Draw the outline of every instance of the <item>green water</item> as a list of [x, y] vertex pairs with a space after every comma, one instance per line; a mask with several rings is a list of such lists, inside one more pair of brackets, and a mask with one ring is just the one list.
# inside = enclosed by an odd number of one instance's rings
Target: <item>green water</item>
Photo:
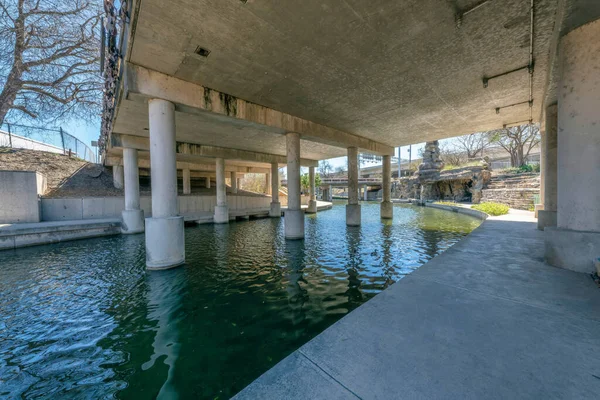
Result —
[[283, 238], [283, 219], [265, 219], [185, 228], [187, 265], [172, 270], [146, 272], [145, 265], [144, 235], [117, 236], [0, 252], [0, 398], [114, 398], [149, 399], [157, 397], [223, 399], [229, 398], [283, 358], [343, 316], [450, 246], [480, 224], [469, 216], [429, 208], [395, 205], [393, 223], [381, 222], [378, 203], [363, 203], [362, 227], [345, 227], [345, 206], [338, 204], [333, 209], [306, 218], [306, 240], [285, 242]]

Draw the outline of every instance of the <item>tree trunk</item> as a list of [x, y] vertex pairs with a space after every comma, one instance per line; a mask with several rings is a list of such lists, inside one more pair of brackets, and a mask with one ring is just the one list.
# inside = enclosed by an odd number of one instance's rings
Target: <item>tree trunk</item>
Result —
[[15, 35], [15, 45], [13, 55], [13, 64], [7, 78], [3, 89], [0, 95], [0, 127], [4, 122], [4, 120], [8, 112], [13, 108], [16, 97], [22, 86], [21, 78], [23, 73], [23, 52], [25, 48], [25, 22], [23, 12], [23, 1], [19, 1], [18, 8], [19, 14], [14, 23]]

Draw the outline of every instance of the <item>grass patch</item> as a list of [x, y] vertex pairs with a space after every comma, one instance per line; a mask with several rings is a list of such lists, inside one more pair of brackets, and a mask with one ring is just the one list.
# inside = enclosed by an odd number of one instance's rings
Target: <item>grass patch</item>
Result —
[[448, 206], [456, 206], [456, 203], [447, 201], [437, 201], [433, 204]]
[[492, 216], [496, 216], [508, 214], [509, 210], [508, 206], [504, 204], [489, 202], [482, 203], [471, 206], [473, 209], [484, 212]]
[[539, 173], [540, 171], [540, 165], [538, 164], [535, 164], [531, 165], [524, 165], [520, 167], [515, 167], [505, 168], [498, 171], [499, 173], [504, 174], [513, 174], [530, 173], [534, 172], [535, 173]]
[[464, 168], [464, 167], [479, 166], [483, 166], [483, 162], [481, 161], [473, 161], [465, 163], [459, 165], [449, 164], [445, 165], [442, 171]]

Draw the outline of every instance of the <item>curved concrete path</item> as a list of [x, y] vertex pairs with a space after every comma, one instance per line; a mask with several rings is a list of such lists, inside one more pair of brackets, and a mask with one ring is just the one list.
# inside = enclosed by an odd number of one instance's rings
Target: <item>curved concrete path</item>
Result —
[[433, 399], [537, 399], [542, 398], [597, 399], [600, 392], [600, 290], [588, 275], [551, 267], [543, 262], [543, 232], [538, 231], [531, 212], [512, 212], [507, 216], [490, 218], [466, 238], [349, 314], [271, 369], [237, 395], [235, 399]]

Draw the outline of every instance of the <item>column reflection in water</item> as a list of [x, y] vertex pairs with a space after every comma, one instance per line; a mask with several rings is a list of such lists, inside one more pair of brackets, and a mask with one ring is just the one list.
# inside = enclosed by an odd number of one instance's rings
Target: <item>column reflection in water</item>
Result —
[[157, 271], [147, 275], [148, 292], [147, 296], [148, 304], [148, 320], [156, 324], [154, 328], [155, 334], [153, 345], [154, 351], [149, 360], [142, 365], [142, 370], [147, 371], [153, 368], [158, 368], [161, 373], [153, 374], [156, 378], [165, 379], [156, 397], [173, 399], [179, 397], [173, 377], [180, 349], [178, 324], [183, 317], [181, 297], [186, 285], [184, 269]]
[[392, 237], [393, 233], [393, 219], [384, 219], [382, 222], [382, 230], [381, 234], [382, 240], [382, 251], [383, 255], [381, 260], [382, 262], [382, 270], [384, 274], [385, 278], [384, 289], [390, 286], [395, 280], [395, 266], [393, 260], [393, 255], [391, 250], [393, 246], [394, 242]]
[[305, 245], [304, 241], [286, 241], [286, 254], [287, 262], [285, 279], [287, 280], [286, 290], [288, 295], [288, 300], [289, 310], [288, 315], [294, 325], [298, 324], [305, 320], [306, 316], [303, 306], [307, 302], [309, 297], [307, 290], [301, 287], [300, 282], [307, 284], [303, 278], [305, 263]]
[[362, 235], [360, 226], [347, 226], [346, 233], [346, 244], [348, 252], [348, 257], [346, 266], [346, 270], [348, 274], [348, 288], [345, 293], [348, 299], [348, 311], [350, 311], [362, 304], [363, 300], [363, 295], [361, 289], [360, 270], [363, 263], [361, 252]]

